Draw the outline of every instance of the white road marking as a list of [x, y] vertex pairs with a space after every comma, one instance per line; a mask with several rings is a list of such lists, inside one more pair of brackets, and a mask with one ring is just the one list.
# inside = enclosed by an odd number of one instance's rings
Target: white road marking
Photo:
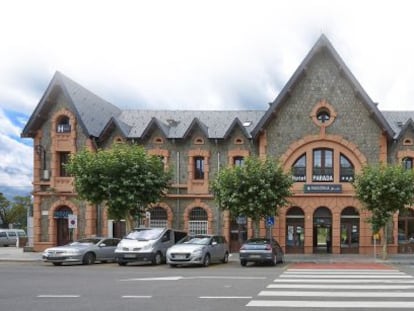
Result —
[[380, 297], [389, 298], [401, 298], [414, 297], [414, 292], [395, 292], [383, 291], [379, 292], [349, 291], [328, 291], [323, 291], [261, 291], [258, 296], [270, 296], [287, 297], [285, 296], [294, 297], [341, 297], [372, 298], [382, 298]]
[[267, 286], [267, 288], [276, 289], [328, 289], [326, 288], [333, 289], [365, 289], [370, 290], [374, 289], [381, 290], [395, 290], [410, 289], [414, 289], [414, 285], [408, 285], [392, 284], [392, 283], [384, 285], [360, 285], [352, 284], [348, 285], [326, 284], [282, 284], [271, 284]]
[[405, 273], [392, 270], [386, 270], [364, 271], [350, 270], [352, 271], [338, 270], [334, 271], [334, 270], [308, 271], [303, 271], [297, 270], [293, 271], [289, 270], [282, 273], [285, 275], [297, 274], [306, 275], [320, 274], [322, 275], [326, 274], [335, 275], [358, 275], [362, 274], [367, 275], [405, 275]]
[[136, 278], [122, 279], [119, 281], [175, 281], [182, 280], [187, 279], [185, 280], [198, 279], [227, 279], [232, 280], [230, 279], [239, 280], [260, 280], [267, 279], [267, 277], [244, 277], [222, 276], [202, 276], [190, 277], [175, 276], [171, 277], [162, 277], [140, 278]]
[[81, 296], [79, 295], [37, 295], [37, 298], [78, 298]]
[[252, 300], [245, 306], [252, 307], [285, 307], [308, 308], [342, 308], [340, 309], [349, 308], [355, 308], [360, 310], [364, 308], [372, 308], [376, 309], [385, 308], [389, 308], [393, 310], [400, 308], [410, 309], [414, 309], [414, 301], [303, 301], [299, 300], [289, 301], [259, 300]]
[[136, 278], [122, 279], [119, 281], [175, 281], [183, 279], [183, 277], [179, 276], [175, 276], [177, 277], [161, 277], [143, 278]]
[[252, 296], [201, 296], [198, 298], [203, 299], [252, 299]]
[[355, 273], [403, 273], [396, 269], [288, 269], [283, 273], [298, 272], [304, 273], [309, 272], [313, 273], [322, 272], [334, 272]]
[[[394, 279], [398, 278], [398, 279], [402, 278], [407, 279], [412, 279], [413, 277], [409, 275], [371, 275], [361, 274], [357, 275], [339, 274], [334, 275], [330, 274], [326, 275], [318, 274], [308, 274], [310, 275], [306, 275], [307, 278], [338, 278], [342, 277], [348, 279], [364, 279], [368, 278], [375, 279], [381, 278], [388, 279]], [[306, 276], [305, 275], [297, 273], [298, 274], [281, 275], [280, 278], [302, 278]]]
[[152, 298], [152, 296], [148, 296], [136, 295], [126, 295], [122, 296], [122, 298], [127, 299], [133, 299], [148, 298]]
[[274, 282], [281, 283], [336, 283], [356, 283], [363, 284], [376, 283], [374, 284], [383, 283], [395, 283], [395, 282], [407, 284], [414, 284], [414, 280], [406, 279], [397, 280], [395, 279], [360, 279], [299, 279], [295, 278], [297, 279], [275, 279]]

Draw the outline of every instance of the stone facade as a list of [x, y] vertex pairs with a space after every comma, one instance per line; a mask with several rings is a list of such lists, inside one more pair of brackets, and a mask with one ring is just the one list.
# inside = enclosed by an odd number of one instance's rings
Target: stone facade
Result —
[[[173, 168], [174, 176], [166, 197], [147, 208], [150, 216], [142, 225], [173, 227], [196, 233], [220, 233], [226, 236], [233, 251], [238, 251], [240, 229], [244, 238], [252, 235], [251, 223], [237, 224], [235, 216], [219, 209], [209, 188], [209, 184], [221, 167], [238, 164], [250, 155], [277, 158], [285, 170], [294, 172], [293, 196], [289, 200], [290, 204], [280, 210], [273, 228], [265, 228], [265, 221], [261, 223], [261, 234], [272, 234], [280, 243], [286, 252], [312, 253], [319, 252], [371, 254], [373, 247], [373, 235], [366, 220], [369, 216], [355, 196], [351, 180], [366, 164], [412, 162], [414, 158], [414, 112], [392, 112], [382, 113], [365, 92], [325, 36], [321, 36], [278, 96], [266, 111], [124, 111], [103, 100], [58, 72], [54, 77], [23, 131], [22, 136], [34, 138], [34, 248], [38, 250], [90, 235], [121, 235], [125, 233], [124, 221], [116, 222], [108, 218], [105, 206], [96, 206], [79, 200], [74, 191], [72, 177], [66, 175], [62, 166], [68, 155], [85, 148], [93, 151], [99, 148], [110, 148], [114, 142], [123, 141], [143, 145], [150, 154], [162, 156], [166, 167]], [[392, 236], [389, 240], [390, 252], [407, 252], [408, 248], [403, 244], [414, 231], [414, 212], [411, 217], [395, 215], [391, 228]], [[77, 228], [68, 230], [68, 218], [70, 214], [77, 215]]]

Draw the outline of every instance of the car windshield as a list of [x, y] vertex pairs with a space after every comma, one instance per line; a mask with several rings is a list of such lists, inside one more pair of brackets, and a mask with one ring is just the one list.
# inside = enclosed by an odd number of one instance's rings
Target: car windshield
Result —
[[164, 230], [163, 228], [157, 228], [155, 229], [138, 229], [129, 233], [126, 237], [128, 239], [133, 239], [141, 241], [154, 240], [158, 238]]
[[260, 245], [271, 244], [270, 240], [266, 239], [250, 239], [245, 242], [245, 244], [256, 245]]
[[187, 244], [207, 245], [210, 243], [211, 237], [207, 236], [199, 235], [195, 236], [188, 236], [182, 240], [181, 239], [180, 243]]
[[81, 240], [75, 241], [73, 242], [68, 244], [68, 245], [72, 246], [87, 245], [91, 245], [96, 244], [101, 240], [99, 239], [83, 239]]

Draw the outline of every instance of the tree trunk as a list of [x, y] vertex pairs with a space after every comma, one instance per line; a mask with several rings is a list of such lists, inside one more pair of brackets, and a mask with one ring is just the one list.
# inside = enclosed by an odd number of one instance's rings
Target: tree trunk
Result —
[[383, 241], [382, 256], [382, 260], [386, 260], [388, 255], [387, 253], [388, 235], [388, 225], [385, 225], [383, 229], [384, 234], [382, 235], [384, 236]]
[[256, 238], [260, 237], [260, 219], [254, 219], [253, 222], [253, 236]]

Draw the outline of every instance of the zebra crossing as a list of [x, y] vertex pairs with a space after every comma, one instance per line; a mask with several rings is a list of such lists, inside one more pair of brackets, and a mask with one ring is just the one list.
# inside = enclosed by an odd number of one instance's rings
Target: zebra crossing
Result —
[[334, 309], [366, 310], [379, 309], [414, 309], [414, 277], [395, 269], [351, 269], [347, 268], [297, 269], [293, 267], [285, 271], [264, 290], [259, 293], [257, 298], [248, 302], [247, 307], [299, 308]]

